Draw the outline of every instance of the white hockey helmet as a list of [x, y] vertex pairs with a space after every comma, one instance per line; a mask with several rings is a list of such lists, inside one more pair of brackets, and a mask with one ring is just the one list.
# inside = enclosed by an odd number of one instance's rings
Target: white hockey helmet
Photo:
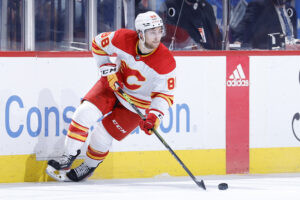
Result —
[[137, 32], [142, 32], [143, 36], [145, 31], [145, 30], [162, 26], [164, 31], [163, 21], [162, 20], [158, 14], [153, 11], [146, 11], [148, 12], [138, 14], [135, 20], [135, 28]]

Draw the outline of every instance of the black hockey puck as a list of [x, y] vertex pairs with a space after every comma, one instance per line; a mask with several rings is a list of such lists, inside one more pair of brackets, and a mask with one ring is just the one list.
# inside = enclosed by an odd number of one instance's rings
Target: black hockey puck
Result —
[[227, 190], [228, 188], [228, 184], [226, 183], [221, 183], [218, 185], [218, 189], [221, 190]]

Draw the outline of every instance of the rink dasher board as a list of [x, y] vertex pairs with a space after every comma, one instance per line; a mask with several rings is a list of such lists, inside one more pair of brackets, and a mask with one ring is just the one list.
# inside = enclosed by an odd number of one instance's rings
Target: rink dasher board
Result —
[[[227, 122], [239, 117], [239, 113], [229, 119], [225, 112], [229, 110], [226, 99], [229, 88], [228, 81], [235, 70], [228, 71], [228, 57], [239, 57], [239, 54], [222, 52], [200, 53], [175, 53], [177, 65], [176, 89], [174, 105], [166, 117], [159, 131], [172, 148], [182, 154], [182, 158], [196, 175], [207, 174], [216, 174], [237, 173], [241, 170], [245, 173], [262, 173], [295, 172], [299, 171], [299, 142], [293, 134], [291, 124], [294, 114], [300, 111], [299, 57], [297, 52], [286, 54], [282, 53], [264, 52], [259, 54], [242, 52], [242, 56], [249, 57], [249, 76], [242, 79], [248, 81], [249, 99], [249, 119], [248, 142], [240, 143], [238, 138], [234, 138], [242, 152], [248, 152], [248, 162], [238, 157], [243, 155], [231, 155], [231, 160], [225, 159], [229, 156], [226, 144], [233, 139], [228, 137], [230, 130], [226, 129]], [[17, 175], [7, 175], [2, 182], [21, 182], [25, 180], [43, 181], [48, 180], [43, 171], [34, 174], [31, 170], [45, 165], [46, 159], [60, 155], [66, 131], [74, 109], [79, 105], [80, 100], [99, 77], [93, 58], [89, 54], [70, 56], [72, 53], [59, 57], [48, 52], [49, 56], [39, 53], [34, 56], [24, 56], [17, 54], [13, 57], [5, 57], [3, 52], [0, 56], [0, 90], [1, 94], [0, 111], [0, 146], [1, 152], [0, 162], [6, 163], [7, 169], [0, 170], [0, 174], [16, 170], [21, 172]], [[92, 178], [117, 178], [150, 177], [162, 174], [168, 174], [174, 176], [181, 176], [186, 175], [155, 137], [149, 137], [138, 130], [136, 130], [122, 142], [114, 142], [109, 156]], [[300, 125], [295, 121], [295, 131], [300, 133]], [[232, 162], [234, 171], [229, 171], [225, 168]], [[239, 169], [239, 161], [246, 167]], [[15, 163], [25, 170], [19, 170]], [[128, 161], [133, 164], [128, 165]]]

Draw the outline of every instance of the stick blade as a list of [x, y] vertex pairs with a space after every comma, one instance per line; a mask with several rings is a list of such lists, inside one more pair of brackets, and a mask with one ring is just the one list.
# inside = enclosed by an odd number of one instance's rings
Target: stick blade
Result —
[[196, 180], [196, 184], [204, 190], [206, 190], [206, 187], [203, 180], [199, 181], [201, 182], [197, 181]]

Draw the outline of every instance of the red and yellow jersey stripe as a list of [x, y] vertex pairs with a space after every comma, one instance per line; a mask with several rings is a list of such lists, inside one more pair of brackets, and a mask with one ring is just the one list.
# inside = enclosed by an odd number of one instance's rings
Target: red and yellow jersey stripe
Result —
[[105, 152], [101, 152], [94, 149], [89, 145], [87, 150], [86, 155], [90, 158], [96, 160], [102, 160], [108, 155], [109, 151]]
[[[133, 103], [138, 107], [144, 109], [146, 109], [150, 107], [151, 103], [150, 101], [143, 100], [127, 94]], [[122, 95], [121, 93], [117, 92], [118, 97], [119, 96], [126, 101], [126, 100]]]
[[102, 49], [98, 46], [95, 40], [95, 38], [92, 43], [92, 52], [98, 55], [104, 56], [108, 56], [108, 54]]
[[68, 130], [67, 136], [73, 139], [83, 142], [85, 142], [87, 138], [88, 134], [85, 135], [76, 133], [69, 131]]
[[69, 127], [69, 129], [67, 135], [69, 137], [76, 140], [83, 142], [85, 142], [88, 136], [88, 131], [89, 129], [83, 126], [82, 126], [74, 121], [72, 121]]
[[172, 106], [173, 104], [174, 97], [173, 95], [169, 95], [161, 93], [156, 92], [152, 92], [151, 97], [153, 99], [157, 97], [158, 97], [162, 98], [168, 102], [169, 106]]

